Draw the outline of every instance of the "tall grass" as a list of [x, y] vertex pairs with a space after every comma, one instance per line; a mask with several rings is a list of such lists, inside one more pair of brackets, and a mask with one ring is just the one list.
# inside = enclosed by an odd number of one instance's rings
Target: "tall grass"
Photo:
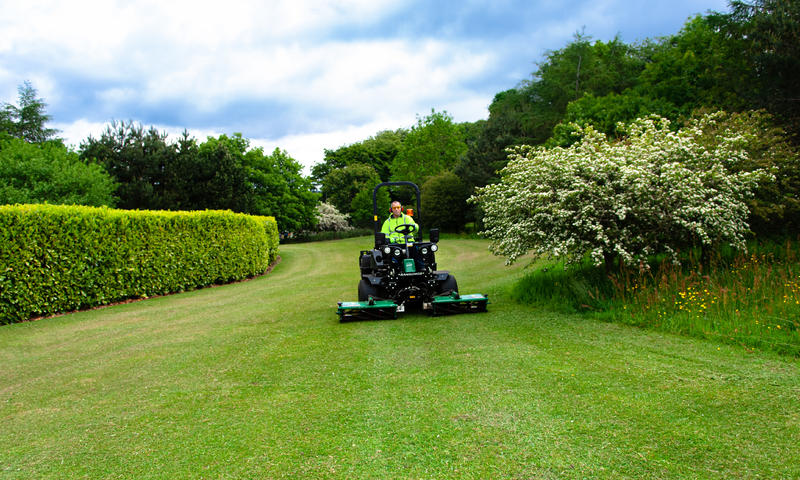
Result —
[[680, 267], [662, 259], [653, 259], [649, 269], [620, 269], [610, 273], [587, 264], [566, 270], [558, 264], [539, 269], [521, 280], [514, 288], [513, 295], [517, 300], [549, 307], [561, 311], [582, 311], [601, 319], [740, 345], [747, 349], [764, 349], [800, 357], [800, 243], [791, 241], [752, 243], [746, 254], [727, 251], [718, 252], [701, 261], [695, 251], [687, 256]]

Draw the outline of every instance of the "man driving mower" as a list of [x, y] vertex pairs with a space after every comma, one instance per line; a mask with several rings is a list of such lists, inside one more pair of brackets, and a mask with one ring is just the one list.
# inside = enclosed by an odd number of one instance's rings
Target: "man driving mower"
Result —
[[396, 228], [401, 225], [409, 225], [413, 226], [412, 231], [416, 233], [419, 232], [419, 227], [410, 215], [403, 214], [402, 205], [399, 201], [393, 201], [391, 204], [391, 215], [382, 225], [381, 232], [385, 234], [390, 243], [405, 244], [405, 236], [397, 232]]

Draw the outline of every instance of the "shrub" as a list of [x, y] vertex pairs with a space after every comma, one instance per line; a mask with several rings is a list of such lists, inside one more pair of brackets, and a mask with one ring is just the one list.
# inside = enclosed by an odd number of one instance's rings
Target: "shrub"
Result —
[[747, 156], [740, 133], [731, 128], [720, 131], [716, 142], [711, 147], [698, 141], [705, 124], [716, 120], [712, 113], [687, 128], [674, 132], [669, 129], [669, 121], [659, 117], [641, 118], [626, 128], [627, 138], [613, 144], [591, 127], [576, 127], [582, 134], [581, 140], [569, 147], [540, 148], [520, 147], [512, 150], [509, 163], [501, 172], [501, 182], [478, 190], [474, 198], [485, 210], [485, 235], [491, 239], [490, 247], [494, 253], [506, 256], [509, 263], [529, 251], [575, 263], [589, 255], [595, 265], [610, 265], [618, 257], [627, 265], [646, 265], [648, 255], [667, 253], [677, 262], [677, 251], [697, 245], [712, 248], [725, 244], [744, 249], [748, 211], [746, 201], [759, 181], [770, 176], [759, 169], [731, 172], [726, 166], [738, 164]]
[[31, 144], [21, 139], [4, 136], [0, 138], [0, 204], [30, 203], [72, 204], [98, 206], [113, 206], [115, 201], [113, 195], [116, 185], [110, 175], [98, 164], [84, 163], [76, 153], [70, 151], [59, 142], [48, 142], [40, 144]]
[[224, 211], [173, 212], [155, 211], [130, 211], [88, 207], [40, 205], [0, 206], [0, 312], [0, 324], [25, 320], [31, 317], [95, 306], [122, 300], [182, 291], [212, 284], [232, 281], [263, 273], [277, 255], [278, 235], [274, 218], [250, 216]]
[[428, 227], [439, 227], [442, 231], [457, 232], [461, 230], [466, 222], [467, 204], [468, 193], [467, 188], [458, 176], [451, 172], [443, 172], [428, 179], [422, 187], [421, 192], [421, 222]]
[[328, 203], [322, 202], [316, 206], [316, 216], [318, 223], [317, 228], [321, 231], [344, 231], [352, 228], [348, 222], [349, 215], [340, 213], [336, 208], [336, 207]]

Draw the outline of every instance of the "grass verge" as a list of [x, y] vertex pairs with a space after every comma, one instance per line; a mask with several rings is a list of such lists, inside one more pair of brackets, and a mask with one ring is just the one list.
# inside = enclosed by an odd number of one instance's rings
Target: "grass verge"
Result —
[[596, 318], [708, 339], [741, 346], [747, 349], [763, 349], [800, 357], [800, 244], [795, 241], [752, 243], [747, 254], [726, 252], [701, 263], [690, 257], [682, 268], [665, 261], [654, 261], [650, 269], [642, 272], [625, 269], [607, 274], [604, 269], [586, 265], [567, 270], [561, 265], [547, 265], [528, 275], [514, 287], [514, 298], [520, 301], [554, 308], [559, 311], [588, 312]]

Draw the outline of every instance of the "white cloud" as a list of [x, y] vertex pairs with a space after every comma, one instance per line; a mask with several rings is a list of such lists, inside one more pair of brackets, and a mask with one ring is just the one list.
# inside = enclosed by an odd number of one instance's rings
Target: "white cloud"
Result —
[[394, 130], [401, 127], [410, 127], [416, 120], [412, 117], [403, 119], [401, 125], [395, 118], [385, 118], [376, 120], [364, 125], [352, 125], [343, 128], [322, 133], [315, 133], [291, 135], [275, 139], [257, 139], [252, 141], [252, 146], [264, 148], [266, 153], [271, 153], [276, 147], [286, 151], [304, 166], [304, 174], [310, 174], [310, 168], [316, 163], [323, 161], [325, 149], [335, 150], [339, 147], [362, 141], [384, 130]]
[[[177, 135], [186, 128], [199, 139], [239, 130], [261, 146], [280, 147], [307, 166], [322, 160], [323, 148], [332, 149], [367, 138], [381, 130], [411, 126], [417, 114], [446, 110], [459, 122], [486, 118], [488, 105], [497, 92], [527, 78], [546, 49], [559, 49], [585, 24], [588, 34], [612, 35], [640, 12], [681, 8], [689, 14], [718, 6], [726, 0], [702, 0], [705, 5], [692, 6], [697, 0], [642, 2], [635, 0], [554, 0], [451, 3], [443, 8], [441, 3], [385, 0], [229, 0], [223, 4], [206, 0], [81, 0], [73, 3], [53, 0], [0, 1], [0, 100], [16, 99], [16, 86], [30, 79], [50, 107], [67, 117], [54, 118], [69, 143], [77, 144], [91, 134], [98, 137], [107, 123], [96, 123], [95, 118], [128, 119], [136, 115], [131, 108], [150, 116], [133, 119]], [[498, 22], [525, 19], [513, 30], [487, 28], [488, 34], [470, 30], [482, 10]], [[244, 123], [237, 116], [232, 105], [253, 106]], [[164, 118], [186, 119], [186, 125], [162, 125]], [[510, 18], [505, 11], [519, 13], [519, 17]]]
[[106, 123], [92, 122], [82, 118], [70, 123], [66, 123], [53, 122], [52, 126], [60, 131], [58, 136], [64, 139], [66, 144], [75, 148], [79, 147], [81, 142], [91, 136], [98, 138], [105, 129]]

